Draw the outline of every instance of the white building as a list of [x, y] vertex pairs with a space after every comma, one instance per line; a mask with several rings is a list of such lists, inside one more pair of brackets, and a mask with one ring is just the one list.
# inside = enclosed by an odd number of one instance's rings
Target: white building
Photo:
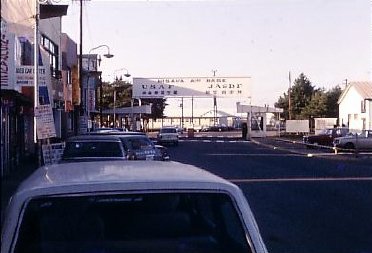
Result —
[[354, 130], [372, 129], [372, 82], [351, 82], [345, 89], [342, 93], [338, 101], [339, 107], [339, 124], [347, 126], [351, 129]]

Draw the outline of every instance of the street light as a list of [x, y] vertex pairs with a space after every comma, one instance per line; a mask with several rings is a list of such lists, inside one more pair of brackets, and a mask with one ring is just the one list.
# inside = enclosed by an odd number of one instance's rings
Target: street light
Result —
[[[114, 76], [115, 74], [116, 73], [120, 71], [124, 70], [127, 72], [123, 75], [128, 78], [132, 75], [130, 75], [128, 70], [125, 68], [119, 68], [121, 69], [114, 70]], [[122, 76], [121, 75], [119, 79], [116, 75], [115, 79], [116, 81], [120, 80], [120, 81], [122, 80]]]
[[[113, 116], [114, 126], [116, 126], [116, 90], [114, 86], [114, 96], [113, 113], [114, 115]], [[114, 70], [113, 76], [114, 75], [118, 72], [125, 70], [127, 72], [123, 75], [128, 78], [128, 77], [132, 76], [128, 73], [130, 72], [125, 68], [122, 68]], [[121, 75], [119, 79], [118, 76], [115, 76], [115, 81], [120, 81], [118, 80], [122, 81], [123, 79]]]
[[[86, 111], [88, 119], [88, 125], [89, 123], [91, 118], [90, 117], [90, 93], [90, 87], [89, 83], [90, 73], [90, 58], [91, 52], [98, 49], [103, 47], [107, 48], [107, 53], [102, 55], [107, 58], [112, 58], [114, 55], [110, 53], [110, 49], [109, 46], [105, 45], [100, 45], [98, 46], [93, 48], [89, 50], [88, 59], [88, 69], [87, 84], [86, 107]], [[101, 114], [102, 108], [101, 110], [102, 104], [102, 81], [100, 76], [100, 117], [101, 117], [102, 117], [102, 112]], [[101, 58], [99, 57], [97, 61], [98, 61], [98, 65], [95, 70], [97, 71], [97, 68], [100, 64]], [[100, 123], [102, 122], [102, 119], [100, 118]], [[100, 124], [100, 126], [103, 125], [101, 124]], [[89, 130], [89, 125], [88, 128]]]

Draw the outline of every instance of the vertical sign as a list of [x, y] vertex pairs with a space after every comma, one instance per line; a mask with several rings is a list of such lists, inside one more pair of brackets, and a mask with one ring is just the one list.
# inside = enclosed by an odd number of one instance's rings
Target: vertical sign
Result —
[[1, 67], [0, 71], [1, 85], [1, 89], [14, 89], [14, 55], [15, 35], [13, 34], [8, 33], [7, 28], [7, 24], [5, 20], [1, 19]]

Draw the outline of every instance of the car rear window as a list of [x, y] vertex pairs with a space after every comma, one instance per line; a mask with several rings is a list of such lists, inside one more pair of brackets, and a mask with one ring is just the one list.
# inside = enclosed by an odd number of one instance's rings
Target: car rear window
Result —
[[15, 253], [38, 252], [42, 253], [71, 252], [133, 252], [140, 253], [145, 252], [160, 253], [223, 252], [230, 253], [251, 252], [247, 239], [244, 226], [232, 200], [227, 194], [218, 193], [163, 193], [120, 195], [90, 196], [73, 196], [42, 198], [31, 200], [26, 207], [19, 231], [18, 241], [15, 246]]
[[97, 142], [91, 141], [93, 142], [67, 142], [64, 150], [63, 157], [64, 159], [78, 157], [76, 158], [87, 157], [123, 157], [121, 149], [121, 142]]
[[164, 128], [159, 131], [162, 133], [177, 133], [177, 130], [172, 128]]
[[122, 137], [121, 139], [125, 149], [127, 151], [128, 149], [135, 150], [147, 149], [154, 148], [154, 146], [150, 139], [146, 138], [143, 138], [139, 136], [140, 137]]

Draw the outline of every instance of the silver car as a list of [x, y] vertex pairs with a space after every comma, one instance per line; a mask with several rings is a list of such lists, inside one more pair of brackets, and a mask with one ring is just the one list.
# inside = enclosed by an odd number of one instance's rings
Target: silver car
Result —
[[134, 163], [129, 161], [102, 161], [100, 162], [70, 163], [58, 164], [40, 168], [21, 185], [11, 199], [6, 214], [2, 234], [1, 252], [13, 253], [36, 252], [44, 253], [67, 252], [98, 252], [177, 253], [207, 252], [244, 253], [251, 252], [266, 253], [267, 251], [250, 208], [241, 190], [235, 185], [215, 175], [192, 166], [173, 162], [166, 163], [157, 161], [139, 161]]
[[78, 136], [71, 137], [67, 139], [63, 153], [61, 162], [81, 161], [102, 160], [126, 160], [127, 158], [124, 148], [121, 141], [119, 137], [114, 136], [102, 135], [103, 136], [97, 135], [82, 135]]

